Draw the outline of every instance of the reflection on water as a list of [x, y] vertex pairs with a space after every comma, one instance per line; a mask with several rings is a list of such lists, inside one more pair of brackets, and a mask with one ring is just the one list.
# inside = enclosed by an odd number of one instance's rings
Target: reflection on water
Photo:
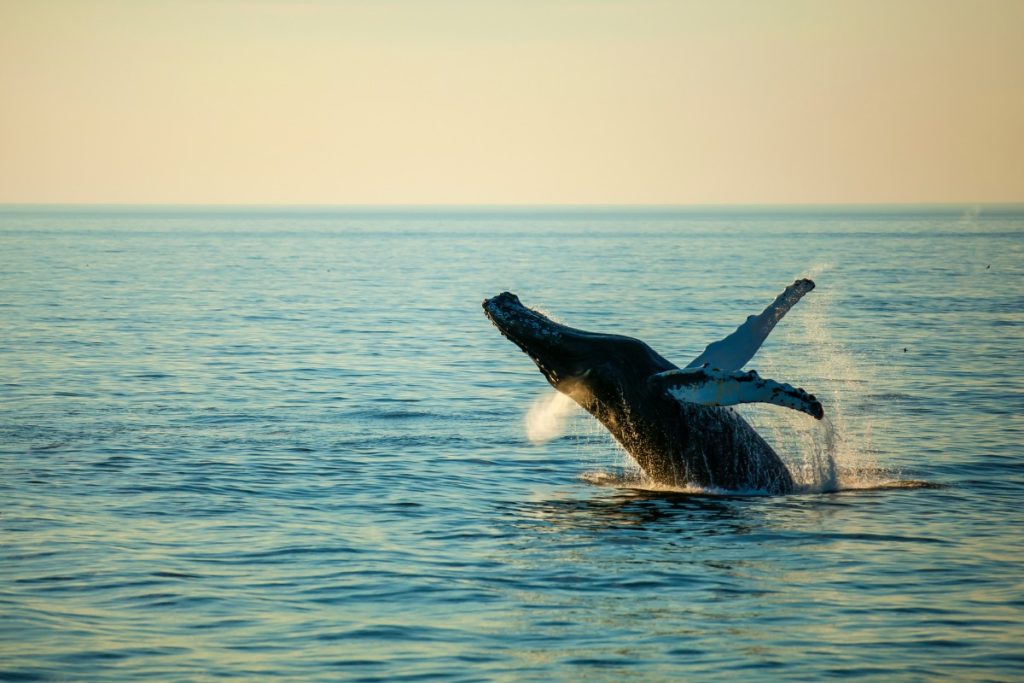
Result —
[[[726, 497], [699, 496], [663, 491], [636, 490], [619, 491], [607, 498], [587, 498], [576, 500], [554, 500], [541, 503], [523, 503], [515, 511], [526, 519], [535, 519], [561, 531], [572, 529], [589, 528], [603, 530], [616, 529], [622, 527], [643, 527], [661, 522], [683, 523], [712, 528], [728, 519], [736, 520], [735, 509]], [[742, 533], [739, 529], [729, 528], [727, 533]]]
[[[0, 680], [570, 680], [609, 681], [866, 678], [881, 680], [1013, 680], [1020, 672], [1024, 609], [1021, 524], [1024, 309], [1024, 218], [1009, 210], [961, 222], [959, 211], [887, 212], [546, 212], [116, 211], [0, 211], [0, 469]], [[818, 289], [787, 316], [754, 360], [760, 373], [806, 387], [824, 399], [834, 430], [782, 410], [742, 409], [808, 486], [799, 494], [778, 497], [707, 491], [650, 490], [601, 426], [578, 410], [565, 415], [565, 435], [531, 445], [522, 418], [547, 387], [529, 359], [496, 334], [478, 309], [481, 298], [509, 288], [548, 308], [574, 326], [637, 336], [681, 364], [765, 305], [788, 281], [818, 269]]]

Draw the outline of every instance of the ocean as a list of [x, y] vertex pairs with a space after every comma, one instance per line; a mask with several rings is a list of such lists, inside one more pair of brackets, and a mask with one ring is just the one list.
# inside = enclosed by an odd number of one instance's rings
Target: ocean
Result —
[[[752, 680], [1022, 680], [1024, 653], [1024, 210], [1011, 207], [610, 208], [335, 208], [7, 207], [0, 216], [0, 680], [605, 681]], [[747, 367], [818, 394], [826, 421], [769, 405], [740, 409], [779, 452], [804, 488], [788, 496], [644, 486], [628, 456], [588, 414], [560, 403], [533, 364], [484, 318], [480, 301], [507, 289], [572, 327], [637, 336], [680, 367], [766, 305], [789, 283], [806, 275], [818, 287], [787, 315]]]

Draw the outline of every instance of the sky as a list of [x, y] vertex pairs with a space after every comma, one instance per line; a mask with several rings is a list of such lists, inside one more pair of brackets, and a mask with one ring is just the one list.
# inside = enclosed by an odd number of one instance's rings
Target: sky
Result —
[[1024, 3], [1020, 0], [714, 0], [0, 0], [0, 203], [479, 205], [624, 205], [961, 203], [1024, 203]]

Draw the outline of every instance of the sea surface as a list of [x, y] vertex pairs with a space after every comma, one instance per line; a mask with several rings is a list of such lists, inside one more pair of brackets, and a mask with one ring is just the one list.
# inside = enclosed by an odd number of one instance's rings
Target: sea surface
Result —
[[[1024, 211], [1010, 207], [658, 209], [5, 208], [0, 214], [0, 681], [285, 680], [338, 681], [1023, 680], [1024, 660]], [[505, 289], [575, 327], [638, 336], [681, 367], [803, 275], [818, 285], [784, 320], [748, 367], [818, 394], [829, 417], [824, 423], [772, 405], [741, 408], [805, 484], [800, 495], [774, 496], [648, 487], [610, 436], [585, 413], [561, 405], [529, 359], [491, 327], [479, 304]]]

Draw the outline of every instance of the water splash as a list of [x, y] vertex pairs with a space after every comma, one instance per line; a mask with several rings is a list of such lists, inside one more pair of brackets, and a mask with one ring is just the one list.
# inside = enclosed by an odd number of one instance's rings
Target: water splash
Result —
[[795, 279], [806, 278], [813, 280], [815, 280], [822, 274], [830, 270], [834, 267], [834, 263], [826, 262], [824, 263], [817, 264], [806, 269], [802, 274], [798, 275]]
[[[792, 412], [756, 407], [743, 410], [757, 429], [765, 435], [787, 463], [800, 492], [829, 492], [847, 489], [875, 488], [898, 478], [898, 473], [880, 468], [875, 460], [871, 436], [875, 415], [859, 414], [855, 421], [847, 418], [847, 406], [859, 403], [872, 384], [865, 365], [857, 362], [847, 349], [835, 340], [831, 332], [834, 288], [824, 287], [808, 297], [787, 325], [781, 325], [776, 331], [777, 340], [758, 362], [769, 376], [803, 376], [826, 407], [826, 418], [820, 422], [811, 422]], [[818, 264], [806, 270], [803, 276], [813, 278], [831, 269], [832, 264]]]
[[567, 422], [576, 405], [571, 398], [559, 392], [555, 391], [538, 396], [528, 410], [525, 417], [525, 423], [528, 439], [534, 444], [543, 444], [565, 433]]
[[967, 227], [975, 227], [979, 218], [980, 218], [982, 211], [980, 205], [975, 205], [968, 207], [962, 212], [959, 223]]

